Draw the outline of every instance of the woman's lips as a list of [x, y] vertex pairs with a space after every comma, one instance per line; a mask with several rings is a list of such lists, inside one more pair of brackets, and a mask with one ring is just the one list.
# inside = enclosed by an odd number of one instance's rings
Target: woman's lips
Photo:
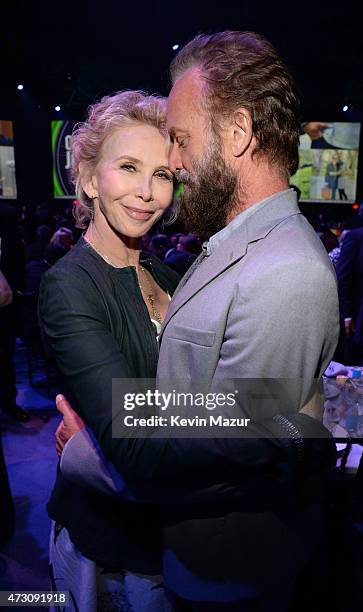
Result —
[[141, 220], [146, 220], [150, 219], [153, 215], [155, 211], [146, 211], [141, 209], [130, 207], [124, 207], [126, 211], [126, 212], [131, 218]]

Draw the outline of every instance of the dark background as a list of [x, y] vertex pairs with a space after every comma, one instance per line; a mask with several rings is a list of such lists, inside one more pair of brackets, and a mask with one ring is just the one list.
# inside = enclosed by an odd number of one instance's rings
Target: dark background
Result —
[[[0, 118], [14, 120], [16, 166], [19, 206], [31, 206], [52, 200], [50, 120], [58, 118], [82, 119], [87, 106], [102, 95], [124, 88], [137, 88], [167, 94], [169, 89], [168, 67], [173, 55], [172, 46], [175, 42], [182, 45], [198, 32], [210, 32], [228, 29], [253, 30], [266, 35], [280, 51], [297, 81], [302, 97], [302, 119], [329, 121], [361, 121], [363, 113], [363, 37], [358, 1], [324, 2], [312, 1], [284, 3], [241, 0], [163, 2], [159, 1], [61, 0], [34, 1], [2, 0], [0, 4], [0, 92]], [[351, 212], [351, 206], [320, 204], [304, 206], [311, 210], [330, 209], [332, 216], [343, 217]], [[362, 154], [358, 181], [358, 201], [363, 200], [363, 169]], [[24, 91], [18, 92], [16, 88], [18, 83], [24, 83]], [[349, 112], [341, 112], [344, 104], [349, 104]], [[59, 113], [53, 110], [58, 103], [63, 110]]]

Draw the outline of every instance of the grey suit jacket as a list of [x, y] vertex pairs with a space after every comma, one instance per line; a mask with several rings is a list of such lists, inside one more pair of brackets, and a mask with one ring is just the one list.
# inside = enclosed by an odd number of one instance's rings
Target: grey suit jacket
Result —
[[221, 240], [211, 249], [211, 254], [203, 259], [185, 283], [183, 279], [175, 293], [162, 328], [158, 373], [159, 378], [203, 379], [214, 383], [233, 378], [286, 378], [298, 380], [291, 410], [302, 407], [309, 398], [311, 379], [321, 377], [332, 356], [337, 342], [339, 327], [337, 291], [335, 273], [321, 241], [298, 209], [295, 192], [289, 190], [272, 196], [256, 206], [246, 219], [236, 219], [220, 233]]

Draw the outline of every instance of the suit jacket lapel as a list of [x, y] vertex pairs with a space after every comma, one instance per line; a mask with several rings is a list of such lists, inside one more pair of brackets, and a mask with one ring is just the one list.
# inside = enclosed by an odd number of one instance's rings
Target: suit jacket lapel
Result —
[[221, 243], [211, 255], [196, 260], [193, 265], [192, 273], [182, 279], [175, 293], [170, 305], [162, 326], [160, 337], [169, 321], [182, 306], [204, 287], [245, 255], [249, 244], [263, 238], [277, 225], [287, 217], [300, 212], [296, 202], [296, 195], [288, 193], [275, 202], [265, 201], [258, 210], [232, 233], [230, 237]]
[[199, 265], [196, 266], [195, 270], [186, 281], [182, 280], [172, 300], [163, 323], [161, 334], [169, 321], [174, 315], [186, 302], [206, 285], [219, 275], [237, 260], [244, 256], [247, 249], [247, 237], [246, 228], [243, 224], [238, 233], [238, 249], [235, 249], [231, 242], [227, 241], [225, 248], [217, 248], [211, 255], [204, 257]]

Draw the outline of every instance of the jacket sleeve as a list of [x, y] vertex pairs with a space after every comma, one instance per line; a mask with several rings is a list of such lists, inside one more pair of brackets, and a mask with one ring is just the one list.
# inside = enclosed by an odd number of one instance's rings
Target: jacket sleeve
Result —
[[125, 480], [110, 461], [107, 461], [91, 431], [87, 429], [82, 429], [71, 437], [66, 444], [61, 455], [60, 470], [65, 478], [78, 486], [129, 502], [147, 503], [169, 505], [181, 504], [188, 505], [199, 503], [211, 503], [224, 500], [231, 501], [241, 499], [240, 481], [232, 482], [224, 478], [224, 482], [205, 482], [204, 479], [191, 482], [189, 478], [175, 481], [171, 479], [166, 483], [162, 481], [145, 481], [138, 483], [132, 482], [129, 487]]
[[124, 355], [120, 351], [108, 327], [103, 315], [102, 298], [86, 275], [62, 266], [53, 268], [43, 276], [39, 296], [39, 318], [43, 336], [55, 359], [65, 384], [65, 391], [74, 409], [87, 424], [96, 416], [101, 431], [106, 427], [111, 410], [112, 391], [111, 378], [120, 377], [131, 377], [130, 369]]

